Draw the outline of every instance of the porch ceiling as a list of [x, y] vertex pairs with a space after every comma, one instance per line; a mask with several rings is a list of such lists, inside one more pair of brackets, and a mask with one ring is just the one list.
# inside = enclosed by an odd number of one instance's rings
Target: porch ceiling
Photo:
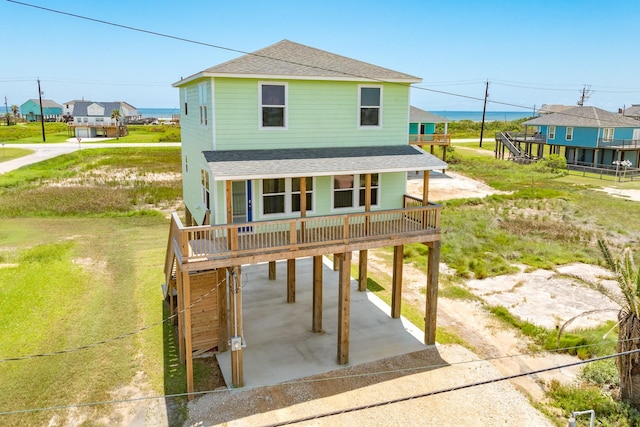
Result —
[[333, 175], [436, 170], [447, 169], [447, 163], [417, 147], [406, 145], [396, 145], [392, 146], [342, 147], [284, 149], [260, 150], [233, 150], [207, 151], [203, 153], [211, 169], [214, 179], [218, 181], [291, 177], [329, 176]]

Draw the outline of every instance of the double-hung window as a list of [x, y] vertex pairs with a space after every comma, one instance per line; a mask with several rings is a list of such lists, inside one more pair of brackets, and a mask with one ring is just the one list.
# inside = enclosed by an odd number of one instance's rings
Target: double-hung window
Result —
[[[365, 206], [366, 200], [366, 175], [337, 175], [333, 177], [333, 209], [352, 208], [360, 206]], [[379, 202], [379, 174], [371, 174], [371, 189], [370, 193], [372, 206], [377, 206]]]
[[[278, 178], [274, 179], [264, 179], [262, 182], [262, 195], [263, 215], [280, 214], [289, 214], [301, 211], [301, 178]], [[313, 199], [314, 181], [312, 177], [305, 178], [305, 196], [306, 204], [305, 211], [313, 211]]]
[[279, 129], [285, 129], [287, 126], [287, 85], [284, 83], [259, 83], [260, 115], [260, 128]]
[[378, 86], [359, 86], [359, 127], [381, 127], [382, 111], [382, 87]]
[[205, 83], [198, 84], [198, 86], [199, 112], [200, 110], [200, 124], [204, 126], [208, 125], [207, 99], [207, 87]]
[[613, 141], [614, 137], [614, 128], [603, 128], [603, 140], [609, 142]]
[[566, 130], [566, 139], [567, 141], [571, 141], [573, 138], [573, 127], [567, 127]]
[[556, 127], [554, 126], [549, 126], [548, 129], [548, 139], [555, 139]]

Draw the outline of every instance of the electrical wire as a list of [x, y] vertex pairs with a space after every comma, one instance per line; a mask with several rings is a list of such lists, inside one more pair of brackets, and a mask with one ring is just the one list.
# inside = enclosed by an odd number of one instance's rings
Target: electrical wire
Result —
[[[347, 72], [307, 64], [280, 58], [275, 58], [253, 52], [249, 52], [242, 50], [182, 37], [172, 35], [121, 24], [99, 19], [31, 4], [14, 0], [6, 0], [12, 3], [45, 11], [98, 23], [147, 34], [179, 41], [246, 55], [250, 55], [283, 62], [307, 67], [325, 71], [337, 72], [349, 76], [368, 79], [385, 83], [393, 83], [384, 80]], [[483, 102], [485, 98], [454, 93], [416, 85], [411, 85], [411, 87], [419, 90]], [[487, 103], [504, 106], [533, 111], [536, 107], [487, 99]], [[582, 117], [578, 115], [575, 115], [564, 112], [558, 112], [554, 114], [562, 114], [567, 116]], [[606, 123], [617, 124], [616, 121], [601, 120], [600, 121]]]
[[[639, 353], [640, 349], [636, 349], [595, 358], [568, 363], [512, 375], [502, 376], [497, 378], [465, 384], [413, 395], [407, 397], [389, 400], [345, 409], [287, 421], [270, 425], [271, 427], [280, 426], [333, 416], [402, 402], [422, 398], [438, 395], [513, 379], [586, 364], [602, 360]], [[77, 404], [64, 405], [8, 411], [0, 411], [0, 416], [4, 416], [55, 410], [126, 403], [148, 400], [175, 398], [180, 397], [209, 395], [229, 392], [226, 390], [210, 390], [208, 391], [150, 396], [144, 397]], [[304, 380], [279, 384], [275, 386], [287, 386], [301, 384], [308, 382]], [[354, 376], [340, 376], [336, 377], [321, 379], [327, 381], [349, 378]], [[243, 387], [243, 391], [265, 388], [270, 386], [256, 386], [254, 387]], [[432, 369], [458, 364], [439, 364], [426, 367]]]
[[192, 308], [201, 302], [224, 282], [223, 278], [210, 290], [196, 299], [193, 303], [172, 315], [160, 321], [114, 337], [84, 345], [61, 350], [27, 355], [1, 358], [0, 363], [12, 362], [45, 357], [55, 356], [63, 354], [73, 353], [78, 351], [90, 349], [102, 345], [112, 343], [127, 338], [168, 322], [169, 321], [186, 312], [186, 310]]

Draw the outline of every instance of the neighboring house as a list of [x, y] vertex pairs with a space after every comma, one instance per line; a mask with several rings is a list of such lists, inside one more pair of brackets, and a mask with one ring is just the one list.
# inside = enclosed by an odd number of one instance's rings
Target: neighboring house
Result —
[[444, 130], [442, 134], [448, 134], [448, 124], [452, 120], [412, 106], [410, 108], [410, 116], [409, 135], [431, 135], [436, 134], [436, 124], [440, 123], [444, 123]]
[[[138, 116], [136, 109], [125, 102], [103, 102], [81, 101], [75, 101], [65, 102], [65, 109], [74, 119], [68, 122], [70, 128], [73, 128], [75, 136], [82, 138], [104, 136], [113, 137], [117, 136], [116, 129], [119, 129], [119, 136], [124, 136], [127, 134], [126, 125], [129, 119]], [[119, 111], [119, 121], [112, 117], [114, 109]]]
[[[451, 139], [448, 133], [448, 124], [450, 120], [446, 118], [426, 111], [413, 106], [410, 107], [409, 130], [409, 143], [418, 146], [422, 148], [427, 145], [430, 147], [430, 153], [433, 154], [435, 146], [442, 146], [442, 160], [446, 161], [446, 149], [451, 145]], [[444, 128], [442, 133], [436, 133], [436, 124], [443, 123]]]
[[640, 120], [640, 105], [638, 104], [632, 104], [632, 106], [624, 109], [621, 112], [624, 116], [633, 118], [637, 120]]
[[535, 127], [535, 131], [528, 131], [529, 135], [538, 134], [541, 138], [541, 144], [549, 146], [550, 153], [561, 154], [566, 158], [568, 165], [576, 165], [608, 169], [615, 169], [614, 162], [629, 160], [633, 168], [637, 168], [640, 161], [640, 122], [631, 118], [590, 106], [578, 106], [555, 113], [542, 116], [523, 122], [527, 128]]
[[[41, 121], [41, 112], [40, 101], [37, 99], [30, 99], [20, 106], [20, 114], [29, 122]], [[42, 115], [45, 121], [55, 121], [59, 120], [63, 112], [63, 106], [52, 100], [42, 99]]]
[[[407, 172], [424, 171], [425, 192], [428, 188], [429, 170], [446, 169], [446, 163], [408, 143], [410, 86], [420, 78], [285, 40], [255, 52], [193, 74], [174, 84], [179, 90], [181, 110], [183, 193], [186, 227], [174, 213], [165, 269], [167, 280], [165, 294], [171, 300], [176, 292], [178, 310], [190, 305], [189, 295], [195, 295], [195, 278], [189, 271], [212, 275], [210, 280], [229, 280], [232, 292], [216, 319], [225, 318], [227, 311], [240, 318], [243, 306], [234, 298], [240, 291], [238, 268], [245, 263], [269, 262], [269, 276], [275, 275], [275, 260], [287, 260], [287, 302], [295, 302], [295, 258], [314, 257], [314, 290], [322, 276], [321, 257], [332, 253], [340, 269], [341, 310], [348, 312], [351, 251], [359, 251], [359, 290], [366, 290], [366, 249], [394, 245], [393, 317], [399, 317], [403, 243], [424, 242], [429, 248], [425, 342], [434, 345], [440, 231], [439, 224], [440, 206], [429, 203], [426, 192], [421, 199], [406, 195]], [[222, 322], [213, 334], [198, 341], [187, 332], [198, 319], [194, 315], [179, 316], [181, 360], [186, 360], [189, 373], [191, 353], [228, 350], [241, 353], [245, 340], [237, 331], [233, 337], [215, 336], [230, 329]], [[338, 364], [348, 363], [348, 316], [339, 318]], [[321, 298], [320, 309], [312, 312], [313, 332], [321, 332]], [[234, 385], [242, 384], [242, 367], [233, 365]]]
[[558, 104], [543, 104], [539, 110], [538, 111], [538, 115], [544, 115], [556, 113], [573, 108], [573, 106], [569, 106]]

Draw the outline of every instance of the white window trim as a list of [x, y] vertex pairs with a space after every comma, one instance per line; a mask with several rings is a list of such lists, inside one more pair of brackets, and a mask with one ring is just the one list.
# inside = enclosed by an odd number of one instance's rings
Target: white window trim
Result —
[[572, 127], [566, 127], [566, 140], [568, 141], [572, 141], [573, 139], [573, 134], [574, 128]]
[[553, 140], [555, 139], [556, 131], [556, 126], [552, 125], [551, 124], [548, 128], [548, 139]]
[[[331, 212], [343, 212], [349, 210], [355, 210], [362, 209], [366, 206], [360, 206], [360, 190], [365, 189], [365, 187], [360, 187], [360, 177], [365, 174], [343, 174], [346, 175], [354, 175], [354, 188], [353, 186], [354, 195], [352, 203], [352, 206], [342, 207], [338, 208], [334, 207], [335, 186], [335, 180], [333, 174], [331, 177]], [[378, 182], [377, 186], [372, 186], [371, 189], [377, 188], [378, 193], [377, 196], [377, 204], [371, 204], [371, 207], [380, 207], [381, 195], [381, 188], [382, 174], [378, 173]]]
[[[259, 130], [273, 131], [277, 131], [288, 130], [288, 113], [289, 109], [288, 94], [288, 82], [264, 81], [258, 81], [258, 122]], [[284, 86], [284, 113], [283, 117], [284, 121], [284, 126], [281, 127], [277, 126], [263, 126], [262, 119], [262, 110], [263, 106], [262, 101], [262, 89], [263, 85]]]
[[[378, 129], [382, 128], [383, 116], [383, 85], [362, 85], [358, 85], [358, 92], [357, 115], [357, 129]], [[361, 110], [363, 107], [361, 104], [361, 94], [363, 88], [380, 88], [380, 100], [378, 121], [378, 125], [361, 125], [360, 121], [361, 119]]]
[[[285, 178], [285, 191], [282, 193], [269, 193], [268, 195], [264, 193], [263, 180], [258, 180], [259, 194], [259, 198], [261, 206], [260, 211], [261, 217], [266, 218], [274, 218], [295, 215], [299, 215], [301, 211], [292, 211], [292, 196], [294, 193], [292, 190], [292, 178]], [[265, 208], [264, 197], [271, 195], [278, 195], [283, 193], [285, 197], [285, 208], [284, 212], [278, 213], [272, 213], [268, 214], [264, 213], [264, 206]], [[316, 178], [311, 176], [313, 189], [310, 192], [307, 188], [306, 194], [311, 193], [312, 203], [313, 209], [307, 209], [305, 213], [313, 214], [315, 213], [316, 199]], [[295, 194], [299, 194], [299, 192], [295, 192]]]
[[208, 126], [208, 115], [207, 98], [208, 100], [207, 93], [207, 87], [206, 83], [199, 83], [198, 86], [198, 95], [199, 113], [200, 117], [199, 120], [201, 126]]
[[[203, 167], [201, 169], [201, 203], [204, 210], [211, 210], [211, 183], [209, 171]], [[209, 204], [207, 207], [207, 194], [209, 195], [208, 200]]]
[[[603, 138], [602, 136], [603, 141], [605, 141], [610, 142], [614, 140], [614, 136], [615, 128], [611, 127], [607, 127], [609, 128], [603, 128]], [[606, 135], [609, 133], [610, 133], [610, 135]]]

